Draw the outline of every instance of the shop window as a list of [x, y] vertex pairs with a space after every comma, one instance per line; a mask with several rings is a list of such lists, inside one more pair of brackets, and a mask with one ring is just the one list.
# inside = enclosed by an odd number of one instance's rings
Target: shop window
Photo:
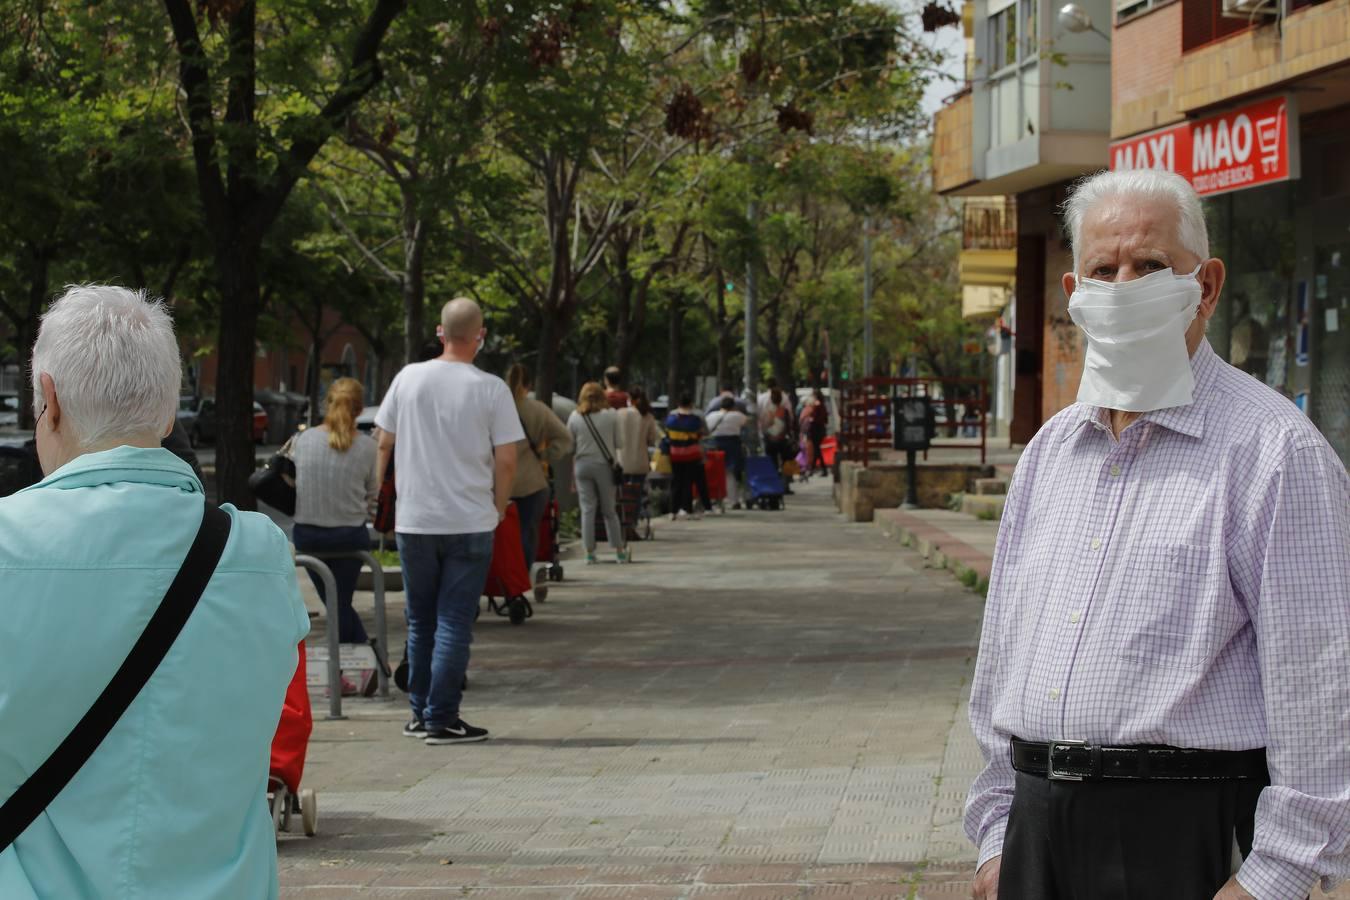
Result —
[[1222, 0], [1182, 0], [1182, 51], [1187, 52], [1236, 33], [1256, 27], [1265, 21], [1261, 18], [1251, 19], [1246, 17], [1230, 18], [1222, 15]]

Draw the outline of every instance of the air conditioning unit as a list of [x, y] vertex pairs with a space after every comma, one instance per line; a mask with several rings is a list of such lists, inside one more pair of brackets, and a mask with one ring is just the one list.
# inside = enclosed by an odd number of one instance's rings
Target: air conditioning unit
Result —
[[1238, 18], [1251, 20], [1261, 17], [1273, 18], [1279, 16], [1281, 0], [1222, 0], [1222, 15], [1226, 18]]

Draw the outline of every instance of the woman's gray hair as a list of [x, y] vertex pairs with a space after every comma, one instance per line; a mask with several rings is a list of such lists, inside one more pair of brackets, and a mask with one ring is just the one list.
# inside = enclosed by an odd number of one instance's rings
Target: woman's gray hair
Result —
[[1079, 275], [1081, 235], [1082, 226], [1087, 214], [1105, 200], [1132, 197], [1158, 199], [1173, 203], [1177, 207], [1179, 216], [1178, 234], [1183, 247], [1203, 260], [1209, 257], [1208, 232], [1200, 199], [1189, 182], [1177, 174], [1155, 169], [1103, 171], [1080, 180], [1063, 206], [1073, 252], [1074, 275]]
[[87, 450], [114, 446], [127, 439], [161, 436], [175, 418], [181, 381], [181, 360], [170, 316], [162, 301], [147, 298], [144, 292], [109, 285], [71, 285], [44, 314], [32, 358], [35, 414], [40, 414], [43, 401], [40, 376], [46, 372], [54, 381], [64, 420], [68, 420], [78, 445]]

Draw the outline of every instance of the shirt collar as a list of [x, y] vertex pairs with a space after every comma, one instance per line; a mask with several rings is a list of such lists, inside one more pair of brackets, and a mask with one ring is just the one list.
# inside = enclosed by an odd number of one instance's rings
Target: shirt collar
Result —
[[[1190, 360], [1195, 384], [1192, 403], [1186, 405], [1151, 411], [1141, 416], [1139, 421], [1147, 421], [1172, 431], [1198, 439], [1203, 437], [1206, 401], [1212, 390], [1215, 373], [1219, 361], [1207, 339], [1203, 339]], [[1074, 435], [1086, 424], [1095, 423], [1100, 427], [1110, 429], [1106, 409], [1086, 404], [1076, 404], [1070, 416], [1070, 424], [1059, 441], [1063, 442]]]
[[63, 466], [26, 490], [82, 488], [121, 482], [149, 483], [178, 488], [186, 492], [205, 494], [204, 488], [188, 464], [169, 451], [161, 448], [142, 448], [121, 446], [108, 450], [83, 454]]

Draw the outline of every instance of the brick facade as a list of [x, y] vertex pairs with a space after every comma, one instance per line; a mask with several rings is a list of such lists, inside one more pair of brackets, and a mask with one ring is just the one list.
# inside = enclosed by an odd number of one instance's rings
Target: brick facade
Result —
[[1113, 138], [1124, 137], [1179, 121], [1183, 115], [1175, 108], [1174, 95], [1175, 74], [1181, 58], [1182, 45], [1183, 3], [1177, 0], [1116, 26], [1112, 34], [1112, 93], [1113, 109], [1111, 133]]

